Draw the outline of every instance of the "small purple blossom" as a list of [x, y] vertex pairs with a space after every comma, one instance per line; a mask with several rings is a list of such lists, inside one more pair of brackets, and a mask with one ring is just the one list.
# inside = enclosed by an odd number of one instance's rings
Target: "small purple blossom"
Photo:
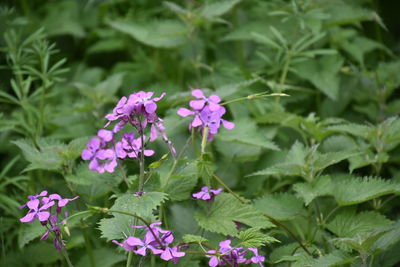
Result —
[[[20, 219], [20, 221], [25, 223], [32, 222], [37, 218], [43, 226], [46, 226], [47, 230], [43, 235], [40, 240], [47, 240], [50, 233], [53, 233], [55, 237], [53, 243], [55, 248], [58, 250], [65, 248], [64, 242], [61, 238], [61, 234], [60, 225], [64, 224], [68, 215], [68, 211], [64, 211], [64, 219], [59, 220], [58, 216], [60, 215], [62, 210], [69, 202], [79, 198], [79, 196], [72, 198], [63, 198], [58, 194], [51, 194], [47, 197], [48, 191], [42, 191], [41, 193], [33, 196], [28, 196], [29, 201], [25, 204], [21, 206], [21, 208], [28, 207], [29, 210], [27, 215]], [[55, 210], [51, 209], [55, 205]]]
[[184, 256], [186, 254], [180, 251], [178, 246], [169, 247], [170, 244], [172, 244], [174, 237], [171, 231], [165, 230], [160, 227], [161, 222], [156, 222], [149, 225], [149, 227], [145, 225], [143, 226], [130, 226], [133, 228], [143, 228], [146, 232], [143, 240], [137, 237], [129, 236], [122, 244], [114, 240], [112, 242], [122, 247], [127, 251], [132, 251], [136, 254], [143, 256], [147, 256], [147, 251], [151, 251], [155, 255], [160, 255], [160, 258], [167, 261], [171, 260], [175, 263], [179, 262], [179, 258]]
[[178, 109], [177, 114], [182, 117], [193, 116], [193, 119], [189, 125], [189, 130], [192, 130], [194, 128], [200, 128], [204, 134], [204, 129], [208, 127], [209, 131], [208, 139], [210, 142], [215, 134], [217, 134], [219, 129], [222, 123], [224, 128], [230, 130], [234, 128], [236, 124], [225, 120], [221, 118], [226, 112], [225, 108], [219, 104], [221, 100], [218, 96], [214, 94], [209, 97], [205, 97], [203, 92], [199, 88], [192, 91], [193, 96], [201, 100], [194, 100], [190, 101], [189, 105], [194, 110], [190, 110], [186, 108], [182, 108]]
[[201, 189], [201, 191], [196, 193], [192, 194], [193, 198], [198, 199], [209, 200], [213, 198], [214, 196], [219, 194], [222, 192], [222, 188], [214, 189], [209, 189], [209, 187], [207, 186], [203, 186]]
[[[135, 134], [133, 133], [125, 133], [122, 138], [120, 142], [116, 143], [115, 149], [116, 153], [119, 158], [124, 159], [127, 157], [132, 158], [138, 158], [143, 149], [144, 156], [150, 156], [154, 155], [154, 151], [152, 150], [147, 150], [142, 147], [142, 141], [140, 137], [135, 139]], [[143, 136], [143, 140], [147, 137]]]
[[[211, 259], [209, 261], [209, 267], [213, 267], [226, 265], [226, 261], [233, 266], [237, 266], [242, 263], [246, 264], [257, 263], [261, 266], [263, 266], [262, 262], [265, 260], [265, 257], [258, 254], [258, 249], [254, 248], [244, 249], [241, 247], [235, 247], [231, 246], [231, 240], [226, 240], [219, 243], [219, 248], [218, 252], [215, 250], [209, 250], [208, 252], [209, 254], [205, 256]], [[250, 259], [245, 258], [245, 254], [249, 251], [253, 252], [254, 256]]]

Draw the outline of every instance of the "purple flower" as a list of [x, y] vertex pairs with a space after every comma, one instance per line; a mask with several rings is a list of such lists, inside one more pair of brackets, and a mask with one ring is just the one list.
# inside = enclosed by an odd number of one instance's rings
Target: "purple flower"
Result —
[[116, 155], [113, 149], [107, 148], [108, 143], [113, 140], [113, 132], [105, 129], [100, 129], [96, 137], [92, 138], [88, 143], [86, 147], [82, 152], [82, 160], [90, 160], [89, 169], [96, 171], [100, 173], [104, 173], [105, 171], [109, 172], [113, 172], [116, 166], [117, 166]]
[[[120, 142], [117, 143], [115, 147], [117, 156], [122, 159], [125, 159], [126, 157], [133, 158], [138, 158], [143, 149], [142, 146], [142, 142], [140, 137], [136, 139], [135, 138], [135, 134], [133, 133], [125, 133], [122, 138]], [[148, 150], [144, 149], [143, 151], [145, 156], [150, 156], [154, 155], [154, 151], [152, 150]], [[147, 137], [143, 136], [143, 140]]]
[[166, 247], [164, 251], [161, 253], [160, 258], [167, 261], [171, 260], [175, 263], [173, 264], [177, 264], [179, 260], [179, 258], [185, 256], [185, 252], [182, 252], [178, 251], [178, 246], [175, 246], [171, 248], [170, 247]]
[[256, 248], [249, 248], [248, 250], [252, 251], [254, 254], [254, 256], [249, 260], [254, 263], [259, 263], [261, 267], [265, 266], [261, 263], [265, 261], [265, 257], [261, 255], [258, 254], [258, 249]]
[[222, 192], [222, 188], [216, 189], [209, 189], [209, 187], [207, 186], [203, 186], [201, 189], [201, 191], [193, 194], [191, 195], [196, 199], [198, 199], [209, 200], [216, 195], [220, 194]]
[[[215, 255], [209, 255], [207, 254], [206, 257], [210, 258], [209, 262], [209, 266], [212, 267], [218, 266], [219, 264], [219, 258]], [[212, 254], [214, 254], [217, 252], [214, 250], [210, 250], [206, 252]]]
[[202, 129], [204, 134], [204, 128], [209, 128], [208, 140], [211, 141], [216, 133], [217, 134], [221, 124], [227, 129], [230, 130], [234, 128], [235, 124], [231, 122], [227, 121], [222, 118], [226, 111], [224, 107], [218, 104], [222, 100], [216, 95], [212, 95], [208, 98], [206, 98], [201, 90], [197, 89], [192, 91], [192, 95], [201, 100], [194, 100], [190, 101], [189, 106], [194, 110], [190, 110], [186, 108], [182, 108], [178, 109], [177, 114], [182, 117], [193, 116], [193, 119], [189, 125], [189, 130], [198, 127]]
[[27, 215], [20, 219], [21, 222], [32, 222], [37, 218], [42, 222], [46, 221], [50, 216], [50, 212], [47, 210], [52, 207], [55, 203], [54, 201], [49, 202], [39, 207], [40, 203], [40, 199], [33, 199], [29, 201], [26, 204], [30, 210], [29, 211]]
[[191, 107], [195, 110], [202, 110], [207, 103], [210, 108], [210, 110], [214, 111], [218, 110], [221, 106], [218, 103], [222, 102], [219, 96], [214, 94], [212, 95], [208, 98], [206, 98], [202, 90], [198, 89], [196, 89], [192, 91], [192, 96], [196, 97], [198, 99], [202, 99], [200, 100], [193, 100], [189, 102], [190, 107]]
[[[210, 258], [209, 262], [209, 266], [214, 267], [219, 265], [221, 266], [227, 264], [224, 262], [227, 262], [233, 265], [233, 266], [237, 266], [241, 263], [249, 264], [253, 261], [249, 260], [248, 260], [244, 257], [247, 252], [247, 250], [243, 250], [243, 248], [241, 247], [232, 247], [231, 244], [231, 240], [227, 240], [220, 242], [219, 245], [218, 255], [206, 255], [206, 257]], [[217, 254], [215, 250], [211, 250], [207, 253], [213, 254]]]
[[64, 199], [58, 194], [51, 194], [50, 196], [49, 194], [49, 199], [52, 200], [57, 200], [58, 202], [58, 207], [62, 207], [66, 206], [69, 202], [79, 198], [79, 196], [77, 196], [73, 198], [64, 198]]

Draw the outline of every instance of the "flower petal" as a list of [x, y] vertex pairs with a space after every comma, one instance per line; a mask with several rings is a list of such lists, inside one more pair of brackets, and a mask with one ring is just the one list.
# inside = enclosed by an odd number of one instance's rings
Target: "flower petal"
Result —
[[23, 222], [30, 222], [34, 221], [34, 220], [36, 216], [36, 212], [34, 210], [33, 212], [29, 212], [27, 215], [22, 218], [20, 218], [20, 221]]
[[205, 100], [192, 100], [189, 102], [189, 106], [193, 108], [195, 110], [199, 110], [203, 109], [204, 106], [206, 102]]
[[203, 98], [205, 98], [205, 96], [202, 90], [198, 89], [194, 89], [196, 90], [193, 90], [191, 94], [193, 95], [191, 96], [193, 96], [200, 99]]
[[225, 128], [229, 130], [232, 130], [235, 126], [236, 125], [232, 122], [231, 122], [221, 119], [221, 121], [224, 127]]
[[180, 108], [179, 110], [178, 108], [177, 114], [182, 117], [186, 117], [192, 115], [193, 115], [196, 113], [186, 108]]

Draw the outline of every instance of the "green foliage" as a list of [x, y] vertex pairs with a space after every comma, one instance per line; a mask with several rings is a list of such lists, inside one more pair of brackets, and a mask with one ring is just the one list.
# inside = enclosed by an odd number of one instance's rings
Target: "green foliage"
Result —
[[288, 193], [281, 194], [267, 195], [261, 198], [255, 200], [254, 204], [257, 209], [262, 212], [279, 220], [283, 220], [284, 221], [293, 219], [296, 217], [301, 215], [304, 211], [302, 203], [295, 196]]
[[191, 242], [197, 243], [201, 243], [209, 241], [205, 238], [200, 236], [188, 234], [187, 234], [183, 236], [183, 241], [187, 243], [193, 243]]
[[229, 194], [222, 193], [216, 197], [211, 208], [207, 213], [201, 212], [196, 213], [195, 217], [198, 223], [203, 229], [225, 235], [238, 236], [238, 231], [234, 222], [239, 222], [252, 227], [262, 228], [268, 228], [273, 226], [273, 224], [259, 212], [251, 206], [240, 203], [239, 201]]
[[239, 232], [238, 237], [240, 240], [240, 246], [249, 247], [249, 248], [260, 247], [267, 244], [275, 242], [279, 242], [279, 240], [275, 239], [275, 238], [268, 235], [262, 233], [259, 229], [255, 228], [250, 228], [246, 230]]
[[[127, 212], [139, 216], [144, 219], [153, 222], [155, 219], [153, 212], [158, 206], [166, 200], [166, 194], [157, 192], [144, 193], [142, 197], [138, 197], [128, 193], [117, 198], [114, 204], [110, 209], [113, 210]], [[143, 223], [134, 217], [128, 215], [116, 213], [112, 213], [113, 218], [102, 219], [99, 224], [99, 229], [101, 232], [101, 236], [109, 241], [115, 239], [122, 239], [128, 235], [134, 235], [134, 229], [130, 228], [130, 226], [143, 225]]]

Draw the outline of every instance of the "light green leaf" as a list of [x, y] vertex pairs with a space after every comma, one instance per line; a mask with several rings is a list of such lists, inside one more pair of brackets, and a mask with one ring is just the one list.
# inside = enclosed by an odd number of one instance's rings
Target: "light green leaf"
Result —
[[237, 143], [251, 146], [260, 147], [267, 149], [275, 150], [279, 150], [279, 147], [272, 141], [267, 139], [267, 137], [262, 135], [261, 131], [257, 126], [252, 120], [247, 119], [245, 120], [241, 120], [235, 121], [235, 129], [231, 130], [222, 129], [217, 136], [218, 140], [229, 142]]
[[22, 248], [31, 241], [37, 238], [42, 235], [46, 232], [46, 228], [43, 226], [41, 224], [38, 220], [33, 221], [35, 222], [29, 223], [24, 223], [19, 230], [18, 237], [18, 244], [20, 248]]
[[231, 195], [224, 193], [217, 195], [210, 210], [206, 214], [198, 212], [195, 216], [196, 220], [203, 229], [225, 235], [237, 236], [238, 231], [234, 222], [239, 222], [252, 227], [265, 228], [273, 227], [273, 224], [252, 206], [243, 204]]
[[338, 74], [339, 71], [343, 63], [343, 59], [338, 56], [322, 56], [321, 58], [317, 59], [308, 60], [299, 64], [295, 66], [297, 75], [311, 82], [314, 86], [325, 94], [329, 97], [334, 100], [338, 98], [340, 80]]
[[111, 27], [121, 32], [129, 35], [138, 41], [146, 45], [158, 48], [173, 48], [181, 46], [187, 42], [186, 34], [188, 33], [188, 29], [182, 24], [178, 21], [174, 20], [161, 20], [153, 21], [145, 23], [141, 23], [132, 21], [113, 20], [108, 22]]
[[242, 0], [221, 0], [217, 1], [211, 2], [206, 3], [204, 7], [200, 10], [200, 15], [205, 18], [210, 19], [218, 17], [226, 13], [233, 8], [236, 4], [240, 2]]
[[[93, 253], [93, 257], [97, 266], [108, 267], [115, 266], [115, 264], [122, 261], [126, 261], [126, 256], [122, 254], [117, 252], [115, 249], [111, 248], [107, 248], [101, 247], [103, 248], [94, 249], [92, 253]], [[77, 264], [78, 267], [82, 267], [91, 266], [90, 264], [89, 257], [87, 253], [86, 252], [82, 258], [81, 256], [81, 258]]]
[[[128, 193], [117, 198], [114, 205], [109, 209], [131, 213], [141, 217], [147, 221], [154, 222], [155, 218], [153, 211], [162, 203], [166, 200], [167, 196], [165, 193], [157, 192], [148, 192], [139, 197]], [[122, 239], [129, 235], [133, 235], [133, 229], [129, 226], [134, 226], [136, 220], [133, 216], [123, 215], [125, 214], [112, 213], [113, 218], [102, 219], [99, 224], [99, 228], [101, 232], [101, 236], [107, 240]], [[135, 225], [144, 225], [139, 220]]]
[[187, 234], [183, 236], [183, 241], [186, 243], [193, 243], [191, 242], [198, 243], [202, 243], [207, 242], [209, 241], [205, 238], [201, 236], [195, 235]]
[[61, 155], [62, 151], [65, 149], [65, 145], [64, 145], [58, 141], [50, 139], [40, 138], [38, 142], [39, 149], [33, 146], [29, 140], [23, 139], [16, 141], [12, 142], [19, 147], [22, 151], [25, 158], [30, 164], [26, 167], [25, 171], [33, 170], [37, 169], [50, 170], [57, 170], [62, 167], [63, 163], [63, 159]]
[[239, 232], [238, 239], [239, 237], [240, 241], [239, 246], [242, 246], [250, 248], [255, 248], [263, 246], [266, 244], [269, 244], [275, 242], [280, 242], [280, 241], [266, 234], [262, 233], [259, 229], [255, 228], [250, 228], [246, 230]]
[[363, 235], [382, 227], [390, 225], [393, 222], [391, 221], [381, 214], [375, 211], [370, 211], [362, 212], [357, 214], [352, 210], [347, 210], [338, 214], [331, 222], [326, 225], [328, 229], [339, 237], [347, 237], [351, 238]]
[[333, 188], [332, 182], [329, 176], [322, 176], [315, 179], [310, 183], [298, 183], [293, 186], [293, 188], [298, 194], [298, 195], [304, 199], [305, 205], [309, 205], [313, 199], [320, 196], [329, 195], [331, 192], [332, 186]]
[[295, 218], [303, 213], [304, 211], [303, 205], [301, 201], [293, 195], [286, 193], [281, 194], [267, 195], [261, 198], [255, 200], [254, 204], [257, 210], [270, 216], [278, 220], [287, 221]]

